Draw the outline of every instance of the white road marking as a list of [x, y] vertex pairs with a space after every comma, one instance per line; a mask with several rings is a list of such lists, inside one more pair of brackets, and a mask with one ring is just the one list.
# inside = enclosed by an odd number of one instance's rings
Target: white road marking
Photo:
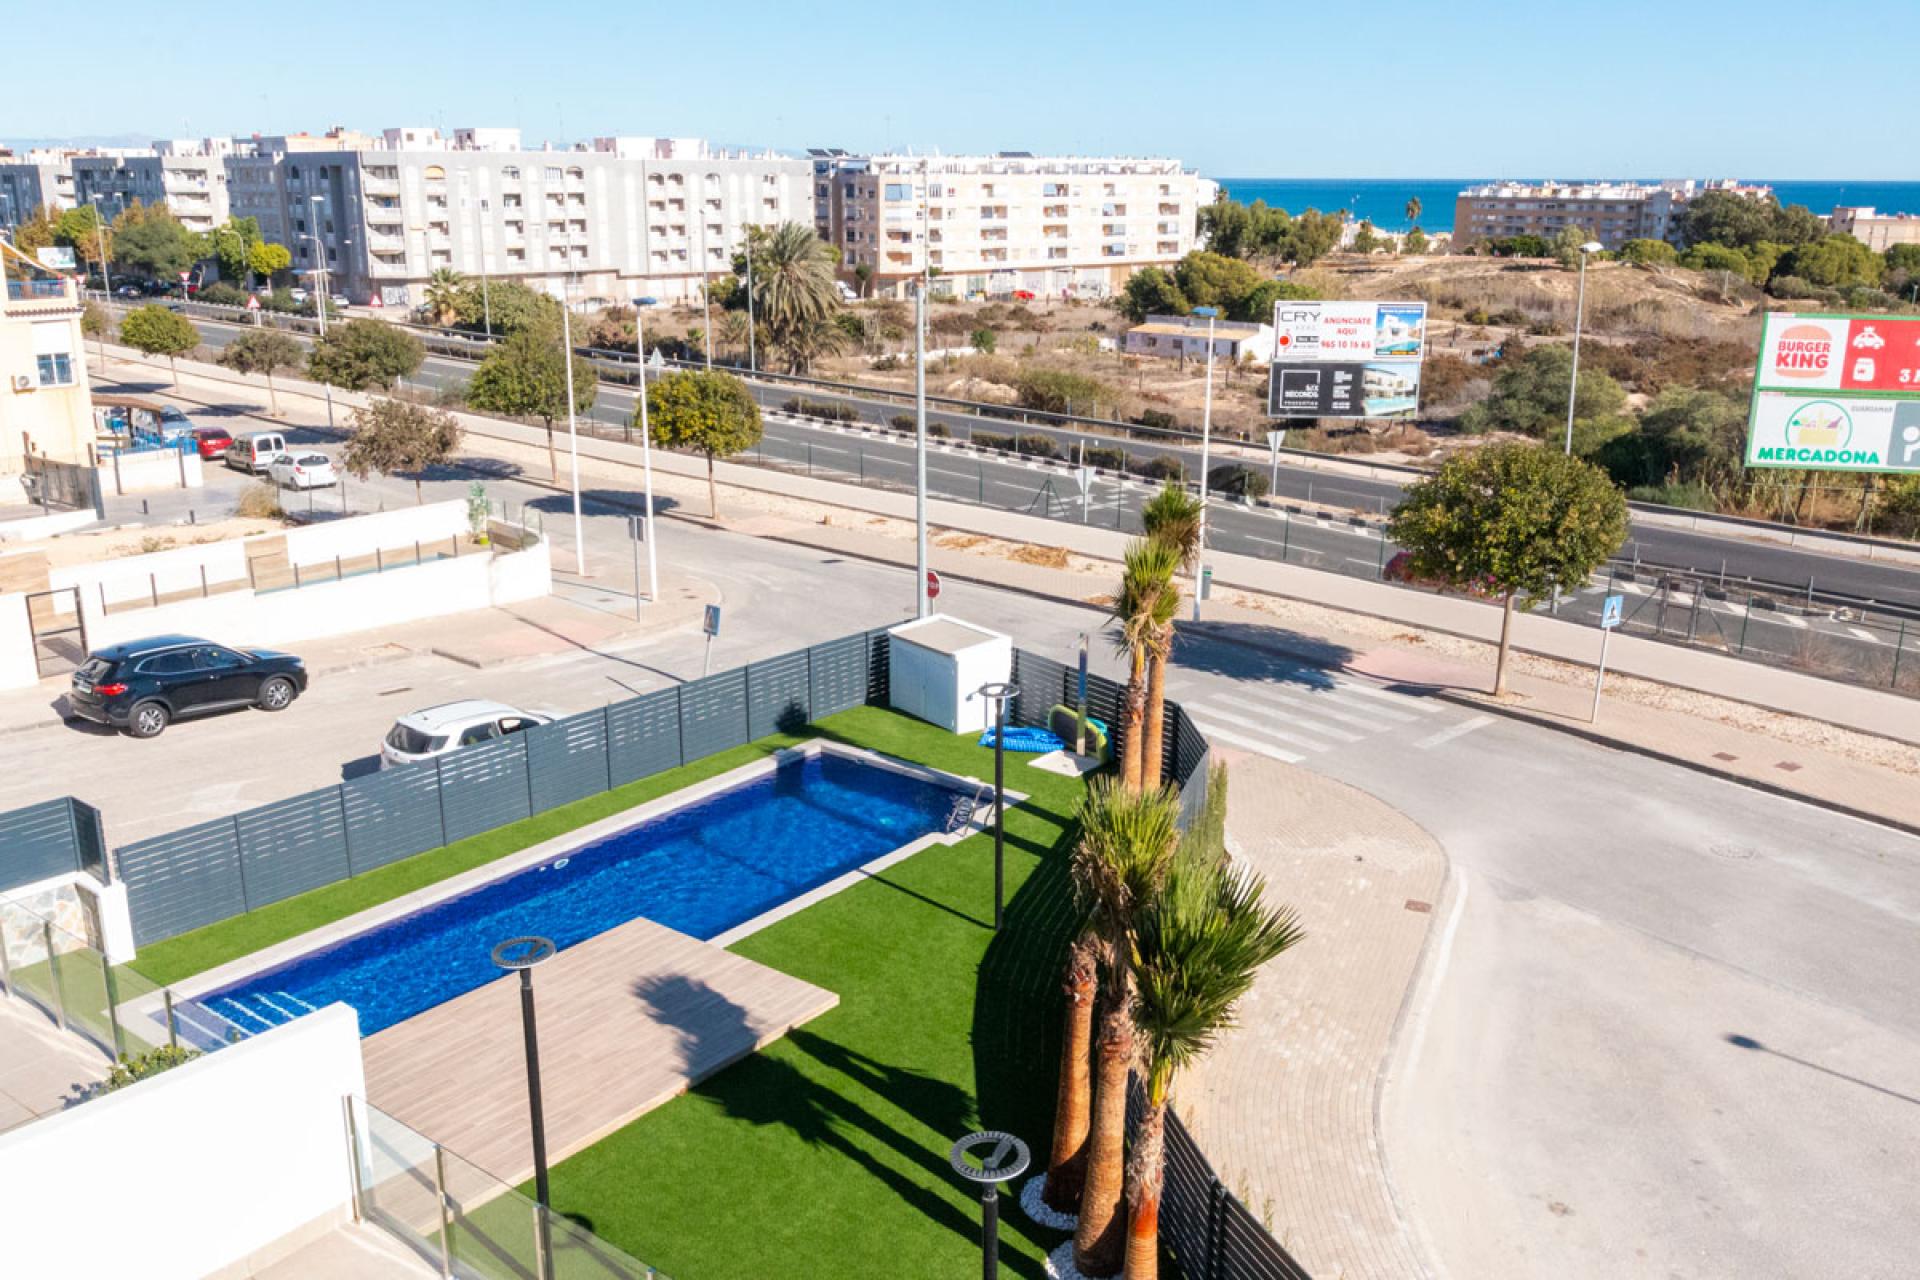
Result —
[[1338, 686], [1343, 692], [1362, 695], [1387, 702], [1399, 708], [1429, 715], [1443, 714], [1444, 707], [1429, 704], [1415, 697], [1359, 683], [1342, 683]]
[[1468, 892], [1468, 881], [1465, 873], [1456, 867], [1454, 873], [1458, 880], [1459, 890], [1437, 950], [1433, 972], [1422, 993], [1403, 1070], [1407, 1078], [1415, 1078], [1433, 1007], [1445, 978]]
[[1860, 627], [1848, 626], [1844, 629], [1854, 636], [1866, 642], [1876, 644], [1880, 643], [1879, 638], [1872, 633]]
[[1300, 693], [1287, 690], [1261, 687], [1244, 687], [1236, 691], [1242, 696], [1284, 707], [1289, 711], [1305, 710], [1310, 714], [1344, 721], [1373, 732], [1389, 730], [1398, 724], [1414, 722], [1414, 716], [1371, 704], [1357, 711], [1346, 704], [1329, 705], [1338, 696], [1336, 692]]
[[[1329, 750], [1333, 744], [1328, 743], [1272, 727], [1261, 721], [1250, 718], [1203, 703], [1193, 707], [1196, 714], [1226, 721], [1309, 750]], [[1358, 737], [1342, 734], [1337, 736], [1347, 741], [1358, 741]], [[1326, 731], [1326, 736], [1334, 737], [1333, 731]]]
[[1196, 723], [1204, 736], [1246, 749], [1289, 764], [1300, 763], [1303, 757], [1283, 750], [1266, 743], [1256, 741], [1214, 726], [1196, 718]]
[[1492, 722], [1494, 717], [1488, 715], [1478, 715], [1430, 735], [1414, 744], [1416, 748], [1425, 750], [1449, 742]]

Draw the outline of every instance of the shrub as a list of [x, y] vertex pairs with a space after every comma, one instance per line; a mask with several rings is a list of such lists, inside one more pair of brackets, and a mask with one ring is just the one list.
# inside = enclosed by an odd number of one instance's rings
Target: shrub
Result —
[[1177, 424], [1175, 416], [1169, 412], [1153, 409], [1148, 409], [1142, 411], [1133, 421], [1138, 425], [1158, 430], [1176, 430]]
[[902, 367], [902, 361], [897, 355], [889, 354], [874, 360], [871, 367], [876, 371], [893, 371]]
[[917, 429], [917, 417], [912, 414], [895, 414], [888, 419], [889, 423], [894, 429], [911, 432]]
[[1136, 457], [1131, 459], [1130, 468], [1134, 473], [1153, 480], [1183, 480], [1185, 476], [1185, 468], [1180, 459], [1171, 455], [1162, 454], [1143, 459]]
[[974, 329], [971, 333], [969, 341], [975, 351], [987, 354], [995, 353], [997, 342], [997, 334], [993, 329], [984, 327]]
[[946, 425], [936, 422], [929, 422], [927, 430], [929, 438], [947, 439], [951, 437], [951, 431]]
[[1057, 441], [1049, 435], [1038, 433], [1029, 433], [1018, 436], [1018, 452], [1026, 455], [1043, 458], [1056, 459], [1062, 456]]
[[1216, 467], [1208, 474], [1208, 486], [1210, 491], [1229, 496], [1257, 499], [1265, 496], [1269, 490], [1269, 479], [1266, 472], [1243, 464], [1234, 463]]
[[196, 301], [212, 305], [244, 306], [248, 296], [244, 291], [225, 281], [215, 281], [203, 285], [194, 297]]
[[970, 438], [971, 443], [981, 448], [1005, 451], [1012, 451], [1015, 447], [1015, 437], [1009, 434], [975, 431]]
[[1629, 501], [1649, 503], [1707, 512], [1714, 512], [1718, 508], [1713, 495], [1704, 485], [1697, 483], [1663, 483], [1665, 484], [1635, 486], [1626, 491]]
[[1019, 402], [1023, 407], [1051, 413], [1094, 414], [1111, 407], [1117, 398], [1114, 389], [1094, 377], [1060, 370], [1029, 369], [1020, 373], [1016, 386]]
[[124, 1088], [201, 1056], [198, 1050], [172, 1045], [166, 1045], [123, 1058], [112, 1067], [107, 1077], [99, 1086], [100, 1093], [108, 1093]]
[[1080, 458], [1084, 465], [1115, 471], [1126, 471], [1128, 464], [1128, 456], [1122, 448], [1094, 446], [1085, 448]]
[[242, 491], [235, 513], [244, 518], [271, 519], [283, 518], [285, 513], [281, 506], [279, 492], [270, 482], [261, 481]]
[[858, 414], [853, 408], [839, 403], [812, 401], [793, 396], [782, 403], [782, 409], [788, 413], [839, 422], [851, 422], [858, 420]]

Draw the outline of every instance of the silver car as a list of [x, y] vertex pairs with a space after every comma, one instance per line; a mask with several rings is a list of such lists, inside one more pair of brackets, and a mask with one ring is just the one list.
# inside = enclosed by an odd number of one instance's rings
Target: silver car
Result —
[[466, 746], [477, 745], [550, 722], [554, 717], [549, 714], [523, 711], [503, 703], [481, 699], [466, 699], [420, 710], [399, 718], [382, 741], [380, 756], [383, 768], [426, 761]]

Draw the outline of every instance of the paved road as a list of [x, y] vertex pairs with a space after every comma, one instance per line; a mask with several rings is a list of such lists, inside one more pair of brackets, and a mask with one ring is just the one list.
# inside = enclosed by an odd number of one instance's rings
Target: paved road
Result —
[[[1690, 532], [1636, 521], [1623, 558], [1697, 573], [1820, 591], [1920, 609], [1920, 568], [1837, 556], [1760, 541]], [[1301, 503], [1346, 507], [1377, 514], [1391, 508], [1401, 490], [1398, 483], [1330, 473], [1288, 463], [1275, 472], [1277, 497]], [[848, 404], [865, 424], [884, 425], [893, 417], [912, 410], [896, 400], [797, 388], [777, 383], [751, 382], [751, 391], [763, 407], [776, 407], [792, 398]], [[975, 429], [1002, 434], [1035, 432], [1052, 436], [1069, 456], [1084, 441], [1088, 447], [1113, 446], [1113, 437], [1040, 424], [1023, 426], [944, 409], [930, 412], [930, 421], [945, 425], [956, 439], [968, 437]], [[613, 427], [625, 428], [632, 420], [631, 390], [608, 381], [588, 417]], [[462, 386], [471, 376], [472, 362], [437, 355], [429, 357], [414, 381], [433, 387]], [[1199, 449], [1190, 446], [1135, 443], [1128, 447], [1137, 454], [1165, 453], [1181, 458], [1190, 475], [1199, 473]], [[208, 347], [218, 350], [243, 328], [219, 321], [196, 319]], [[1256, 546], [1247, 554], [1273, 554]]]
[[[1222, 747], [1263, 753], [1353, 783], [1401, 808], [1441, 839], [1467, 892], [1459, 923], [1437, 916], [1436, 965], [1412, 1006], [1385, 1111], [1386, 1155], [1405, 1204], [1452, 1276], [1901, 1274], [1920, 1243], [1914, 1152], [1920, 1137], [1920, 842], [1725, 783], [1216, 640], [1181, 641], [1172, 687]], [[184, 725], [149, 744], [58, 728], [0, 735], [0, 805], [71, 791], [103, 804], [116, 837], [128, 822], [179, 824], [335, 781], [364, 762], [397, 705], [483, 691], [575, 709], [627, 688], [651, 688], [699, 671], [699, 637], [684, 633], [601, 654], [562, 655], [479, 672], [424, 657], [326, 681], [283, 717], [242, 713]], [[721, 586], [729, 620], [715, 662], [734, 663], [902, 616], [912, 595], [907, 572], [671, 523], [661, 532], [675, 562]], [[955, 582], [942, 604], [1066, 660], [1078, 633], [1101, 626], [1098, 613]], [[625, 534], [617, 514], [593, 510], [586, 537], [609, 556]], [[1094, 644], [1095, 667], [1118, 675], [1107, 644]], [[429, 497], [458, 495], [462, 480], [431, 481]]]

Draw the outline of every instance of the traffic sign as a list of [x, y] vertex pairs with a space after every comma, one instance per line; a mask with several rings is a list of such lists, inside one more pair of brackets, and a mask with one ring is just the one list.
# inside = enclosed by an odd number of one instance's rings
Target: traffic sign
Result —
[[188, 282], [190, 278], [190, 272], [184, 270], [179, 272], [178, 273], [178, 277], [183, 284]]
[[1266, 439], [1271, 453], [1276, 455], [1284, 445], [1287, 433], [1286, 429], [1274, 429], [1266, 432]]
[[1605, 597], [1599, 626], [1609, 630], [1621, 626], [1623, 619], [1624, 595], [1615, 594]]
[[635, 542], [645, 542], [646, 527], [646, 518], [642, 515], [629, 515], [628, 519], [630, 539]]
[[1089, 490], [1096, 474], [1095, 468], [1082, 466], [1075, 469], [1074, 478], [1080, 491], [1084, 494]]
[[262, 307], [257, 295], [250, 294], [245, 305], [247, 310], [251, 312], [257, 312]]
[[718, 635], [720, 629], [721, 615], [721, 606], [709, 604], [705, 608], [703, 627], [703, 633], [710, 638]]
[[927, 596], [929, 600], [937, 599], [941, 591], [941, 580], [936, 571], [929, 569], [926, 576], [927, 584]]

